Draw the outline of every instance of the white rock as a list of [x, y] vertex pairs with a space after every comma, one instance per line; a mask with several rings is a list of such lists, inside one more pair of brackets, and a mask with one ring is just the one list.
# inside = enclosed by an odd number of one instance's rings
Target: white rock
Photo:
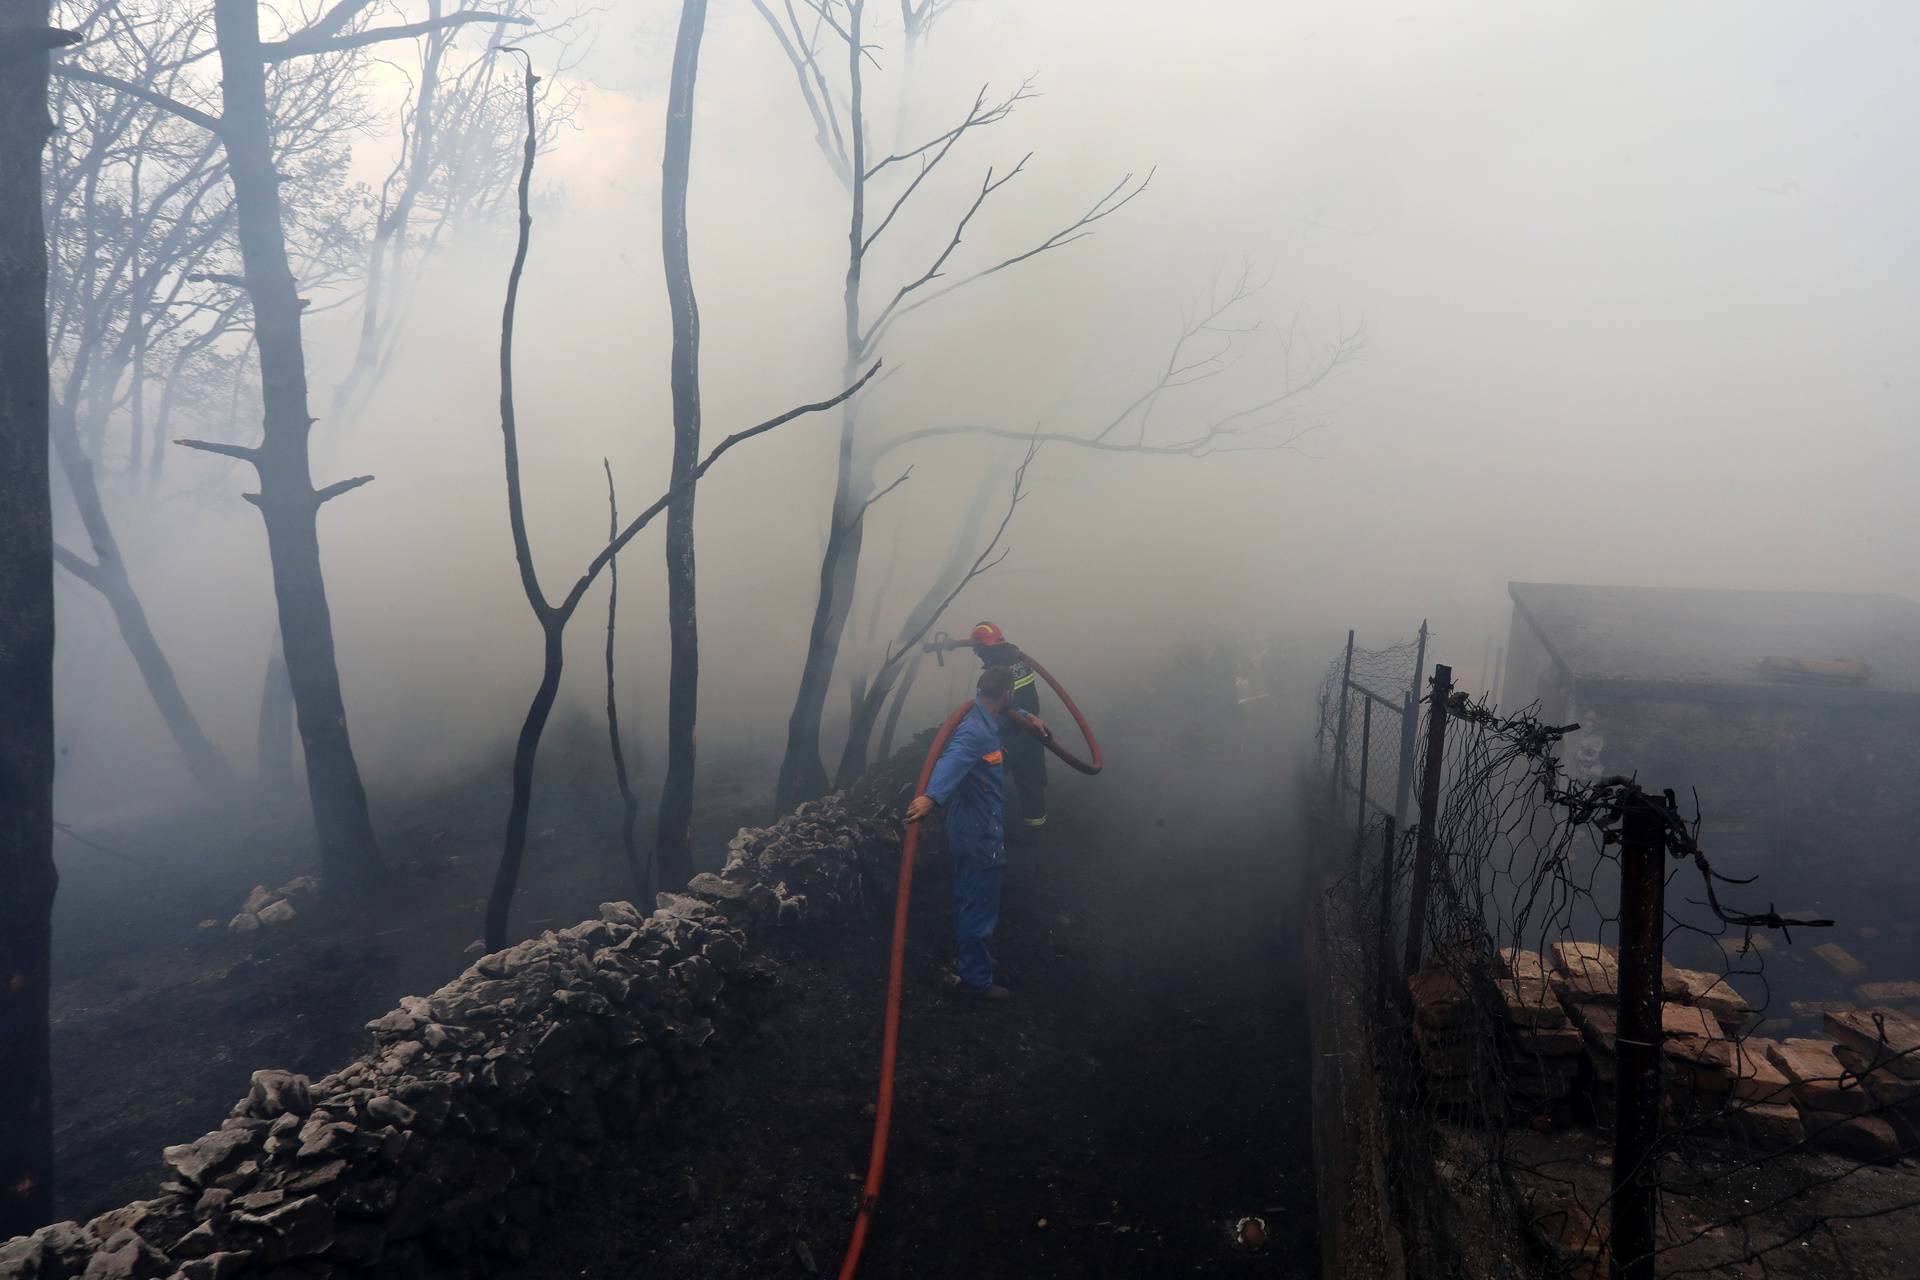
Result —
[[283, 899], [272, 903], [258, 912], [258, 920], [263, 924], [273, 924], [283, 922], [294, 917], [296, 913], [292, 903]]
[[256, 914], [263, 908], [275, 900], [280, 895], [263, 885], [257, 885], [249, 894], [242, 907], [243, 912]]
[[244, 933], [258, 930], [261, 926], [261, 922], [258, 916], [251, 912], [243, 911], [232, 918], [228, 926], [231, 930]]

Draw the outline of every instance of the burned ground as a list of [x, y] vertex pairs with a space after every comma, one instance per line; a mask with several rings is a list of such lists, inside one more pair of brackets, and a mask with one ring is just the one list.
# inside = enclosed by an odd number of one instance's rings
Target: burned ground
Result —
[[[1114, 762], [1099, 779], [1055, 779], [1053, 826], [1012, 849], [997, 955], [1014, 997], [999, 1007], [955, 1000], [938, 983], [949, 947], [949, 863], [929, 856], [916, 886], [889, 1174], [863, 1268], [868, 1274], [938, 1277], [1317, 1273], [1307, 1106], [1308, 1057], [1299, 969], [1295, 860], [1273, 835], [1273, 792], [1257, 761], [1168, 758], [1145, 741], [1112, 747]], [[770, 1020], [742, 1063], [696, 1083], [660, 1138], [617, 1157], [560, 1216], [527, 1277], [623, 1276], [651, 1273], [746, 1277], [834, 1270], [853, 1220], [870, 1142], [888, 942], [884, 912], [833, 940], [783, 947], [799, 995]], [[1235, 1247], [1231, 1230], [1241, 1216], [1263, 1217], [1270, 1242], [1260, 1251]]]
[[[954, 1003], [937, 985], [948, 950], [948, 863], [931, 853], [917, 887], [894, 1141], [880, 1219], [868, 1252], [872, 1275], [1114, 1275], [1229, 1270], [1308, 1275], [1315, 1266], [1293, 854], [1273, 837], [1268, 760], [1192, 758], [1189, 745], [1120, 742], [1104, 777], [1057, 779], [1055, 827], [1013, 851], [1000, 953], [1017, 997], [1003, 1008]], [[95, 834], [116, 850], [71, 853], [55, 1047], [61, 1080], [62, 1216], [82, 1217], [146, 1193], [160, 1180], [159, 1148], [214, 1125], [261, 1065], [322, 1074], [365, 1047], [364, 1024], [406, 993], [429, 990], [466, 964], [503, 796], [472, 791], [388, 799], [403, 887], [376, 911], [343, 923], [312, 907], [290, 922], [239, 937], [223, 926], [252, 883], [278, 883], [303, 869], [283, 849], [284, 825], [147, 828]], [[641, 1263], [712, 1275], [763, 1275], [833, 1266], [850, 1225], [870, 1134], [885, 968], [887, 903], [856, 924], [780, 935], [774, 946], [793, 994], [722, 1069], [693, 1083], [652, 1136], [613, 1157], [562, 1209], [527, 1275], [626, 1275]], [[610, 792], [586, 742], [554, 761], [517, 923], [521, 932], [561, 926], [630, 891], [610, 836]], [[734, 825], [766, 816], [726, 767], [717, 768], [700, 842], [712, 862]], [[1265, 1250], [1235, 1247], [1231, 1226], [1250, 1214], [1267, 1222]], [[205, 853], [189, 875], [177, 850]], [[221, 927], [199, 929], [216, 903]]]

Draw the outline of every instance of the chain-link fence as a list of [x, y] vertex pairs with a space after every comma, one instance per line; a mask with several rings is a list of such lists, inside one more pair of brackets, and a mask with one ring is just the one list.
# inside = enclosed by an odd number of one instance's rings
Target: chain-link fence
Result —
[[1560, 765], [1580, 727], [1542, 724], [1529, 710], [1510, 715], [1452, 690], [1449, 668], [1437, 665], [1417, 696], [1409, 696], [1427, 638], [1377, 651], [1349, 645], [1331, 667], [1320, 697], [1320, 756], [1332, 866], [1323, 868], [1329, 929], [1365, 940], [1331, 976], [1359, 992], [1368, 1014], [1373, 1072], [1385, 1097], [1390, 1190], [1410, 1273], [1417, 1276], [1920, 1275], [1908, 1245], [1920, 1223], [1920, 1020], [1889, 1001], [1816, 1009], [1820, 1034], [1784, 1035], [1796, 1025], [1770, 1016], [1767, 962], [1831, 923], [1749, 908], [1765, 889], [1710, 861], [1697, 798], [1647, 790], [1630, 777], [1572, 781]]

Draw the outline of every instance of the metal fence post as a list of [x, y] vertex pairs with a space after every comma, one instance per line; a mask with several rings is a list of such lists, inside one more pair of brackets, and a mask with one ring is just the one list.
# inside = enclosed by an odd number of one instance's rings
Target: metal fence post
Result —
[[1616, 1083], [1616, 1134], [1612, 1175], [1611, 1274], [1614, 1280], [1654, 1280], [1658, 1183], [1653, 1158], [1660, 1134], [1662, 1097], [1662, 1043], [1661, 980], [1664, 926], [1665, 826], [1654, 799], [1635, 790], [1622, 816], [1618, 1051]]
[[1365, 698], [1363, 702], [1363, 720], [1356, 807], [1356, 847], [1363, 836], [1366, 826], [1367, 789], [1370, 752], [1372, 698]]
[[1383, 1000], [1390, 999], [1395, 989], [1406, 990], [1392, 979], [1394, 959], [1394, 930], [1393, 899], [1395, 852], [1395, 840], [1398, 824], [1390, 817], [1383, 825], [1380, 871], [1379, 904], [1379, 921], [1377, 943], [1379, 959], [1379, 978]]
[[1435, 851], [1435, 830], [1437, 826], [1449, 701], [1452, 684], [1451, 667], [1436, 663], [1431, 684], [1432, 690], [1428, 700], [1427, 751], [1422, 780], [1416, 853], [1409, 898], [1409, 916], [1405, 958], [1405, 971], [1409, 976], [1419, 969], [1423, 948], [1424, 916]]
[[1334, 749], [1335, 758], [1329, 771], [1329, 808], [1337, 800], [1341, 776], [1345, 769], [1345, 755], [1347, 735], [1348, 704], [1355, 635], [1354, 629], [1350, 629], [1347, 637], [1340, 688]]
[[1400, 756], [1396, 787], [1394, 815], [1396, 826], [1404, 830], [1406, 826], [1406, 809], [1411, 787], [1415, 756], [1416, 727], [1425, 649], [1428, 637], [1427, 622], [1423, 619], [1420, 629], [1412, 678], [1404, 699]]

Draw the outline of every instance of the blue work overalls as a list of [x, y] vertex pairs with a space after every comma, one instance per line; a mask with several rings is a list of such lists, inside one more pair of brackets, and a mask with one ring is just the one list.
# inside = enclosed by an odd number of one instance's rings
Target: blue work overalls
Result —
[[981, 990], [993, 984], [994, 971], [988, 944], [996, 929], [1005, 859], [1004, 824], [1004, 756], [997, 718], [977, 701], [960, 723], [933, 770], [926, 793], [946, 810], [948, 846], [954, 860], [956, 966], [962, 984]]

